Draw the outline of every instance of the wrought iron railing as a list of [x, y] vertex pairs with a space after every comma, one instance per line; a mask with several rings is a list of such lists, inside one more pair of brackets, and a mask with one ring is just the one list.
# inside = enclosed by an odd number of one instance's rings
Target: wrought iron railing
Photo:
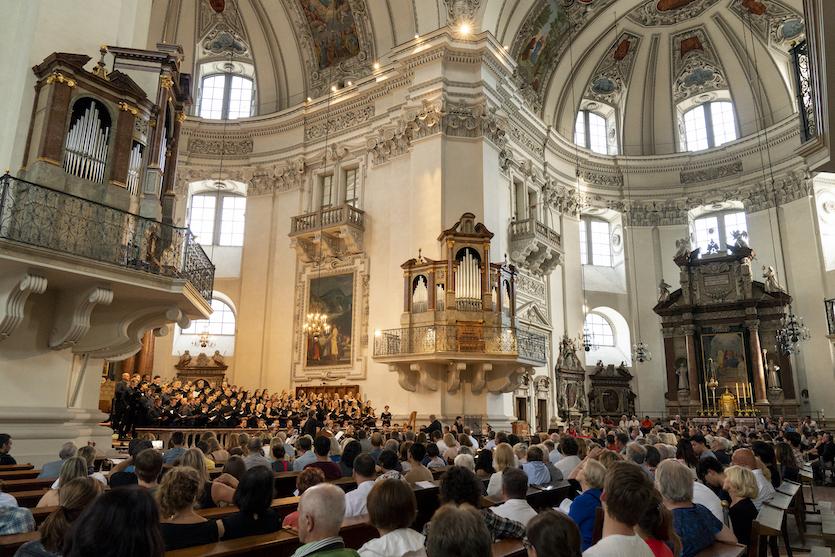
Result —
[[546, 363], [546, 338], [538, 334], [509, 327], [486, 327], [451, 325], [440, 325], [436, 326], [419, 326], [380, 331], [375, 337], [374, 357], [384, 357], [441, 353], [475, 353], [498, 356], [517, 356], [523, 359], [541, 364]]
[[8, 240], [150, 273], [190, 281], [206, 300], [211, 300], [215, 267], [188, 229], [169, 225], [47, 187], [6, 175], [0, 177], [0, 239]]
[[831, 299], [825, 300], [825, 304], [827, 320], [828, 332], [829, 335], [835, 335], [835, 298]]
[[510, 225], [511, 240], [517, 240], [531, 238], [539, 238], [553, 244], [557, 247], [561, 247], [561, 238], [559, 233], [551, 229], [543, 223], [534, 218], [512, 221]]
[[811, 67], [807, 41], [803, 40], [794, 46], [791, 50], [795, 78], [796, 96], [801, 122], [802, 141], [807, 142], [819, 134], [815, 102], [816, 95], [811, 74]]
[[315, 230], [322, 227], [327, 227], [343, 225], [352, 225], [362, 230], [364, 225], [364, 211], [350, 205], [345, 204], [334, 207], [324, 208], [317, 211], [293, 217], [291, 223], [291, 235]]

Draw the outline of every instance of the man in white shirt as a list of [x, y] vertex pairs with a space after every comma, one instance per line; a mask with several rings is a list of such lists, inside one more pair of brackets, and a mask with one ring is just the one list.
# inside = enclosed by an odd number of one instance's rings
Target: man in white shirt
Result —
[[353, 465], [353, 477], [357, 484], [357, 488], [351, 491], [346, 494], [346, 506], [345, 517], [352, 517], [367, 514], [367, 498], [369, 493], [374, 486], [375, 482], [375, 463], [372, 457], [368, 454], [362, 453], [355, 458]]
[[768, 479], [766, 479], [762, 471], [757, 465], [756, 457], [751, 449], [741, 448], [735, 451], [732, 456], [732, 464], [745, 467], [752, 471], [757, 481], [759, 492], [757, 498], [752, 501], [758, 511], [762, 508], [763, 503], [773, 498], [775, 490]]
[[705, 506], [719, 521], [724, 522], [724, 516], [720, 498], [708, 487], [700, 482], [694, 482], [693, 497], [693, 503]]
[[581, 460], [577, 455], [579, 448], [576, 440], [572, 437], [565, 437], [561, 442], [559, 447], [562, 457], [555, 465], [555, 466], [562, 474], [564, 478], [568, 478], [576, 466], [580, 464]]
[[614, 462], [607, 472], [604, 488], [605, 500], [603, 504], [604, 520], [601, 540], [583, 552], [583, 557], [653, 557], [653, 553], [648, 544], [634, 532], [634, 528], [654, 497], [653, 492], [654, 488], [653, 483], [641, 467], [629, 462]]
[[495, 438], [496, 436], [495, 431], [491, 430], [488, 433], [488, 440], [484, 448], [488, 450], [494, 450], [496, 446], [496, 442]]
[[465, 427], [464, 430], [464, 434], [468, 436], [473, 448], [476, 453], [479, 449], [479, 444], [478, 440], [474, 437], [473, 437], [471, 433], [471, 429], [469, 427]]
[[449, 448], [443, 440], [443, 436], [442, 432], [438, 431], [433, 431], [431, 435], [433, 441], [437, 446], [439, 450], [439, 454], [443, 455]]
[[502, 472], [502, 496], [505, 502], [498, 506], [490, 508], [494, 514], [520, 523], [525, 526], [538, 513], [526, 502], [526, 496], [528, 488], [528, 479], [526, 473], [516, 468], [508, 468]]

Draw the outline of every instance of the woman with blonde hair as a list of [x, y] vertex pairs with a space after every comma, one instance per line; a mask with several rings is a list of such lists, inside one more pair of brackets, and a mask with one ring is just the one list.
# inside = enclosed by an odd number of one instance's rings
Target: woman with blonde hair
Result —
[[39, 557], [56, 554], [60, 555], [63, 549], [64, 540], [71, 528], [73, 523], [80, 515], [104, 490], [103, 484], [91, 478], [83, 478], [79, 477], [66, 482], [61, 489], [59, 495], [59, 508], [48, 516], [39, 529], [40, 539], [28, 542], [19, 548], [15, 555], [19, 557]]
[[232, 504], [238, 483], [237, 479], [226, 473], [222, 474], [215, 480], [211, 481], [202, 451], [195, 447], [186, 451], [181, 458], [181, 465], [193, 469], [197, 472], [201, 488], [198, 492], [197, 501], [200, 508], [210, 508], [217, 507], [220, 503]]
[[172, 469], [164, 476], [157, 493], [157, 499], [161, 512], [160, 528], [167, 551], [216, 542], [224, 532], [223, 523], [219, 520], [209, 521], [195, 512], [194, 506], [202, 486], [198, 472], [191, 467], [180, 466]]
[[491, 475], [488, 485], [487, 492], [487, 496], [497, 496], [501, 495], [502, 485], [502, 475], [503, 471], [509, 468], [516, 468], [518, 466], [514, 452], [510, 445], [506, 443], [499, 443], [496, 447], [493, 453], [493, 464], [496, 472]]
[[60, 492], [61, 488], [72, 480], [78, 478], [87, 478], [88, 474], [88, 470], [86, 460], [81, 457], [75, 456], [67, 459], [63, 462], [57, 483], [59, 487], [50, 489], [41, 497], [36, 506], [37, 508], [51, 506], [58, 506], [60, 503]]
[[216, 437], [213, 435], [207, 439], [204, 439], [207, 445], [208, 449], [206, 456], [217, 464], [225, 464], [230, 457], [230, 453], [225, 449], [221, 447]]
[[442, 456], [450, 465], [454, 460], [454, 458], [459, 454], [460, 446], [456, 440], [454, 435], [450, 433], [446, 433], [443, 438], [444, 444], [448, 447]]
[[731, 497], [730, 507], [728, 512], [731, 522], [732, 529], [739, 542], [746, 545], [750, 544], [752, 524], [758, 514], [753, 501], [759, 495], [759, 488], [754, 474], [746, 468], [741, 466], [730, 466], [724, 470], [725, 477], [723, 488]]
[[242, 456], [242, 451], [240, 443], [240, 435], [237, 433], [232, 433], [227, 437], [226, 444], [226, 449], [230, 455], [235, 455]]

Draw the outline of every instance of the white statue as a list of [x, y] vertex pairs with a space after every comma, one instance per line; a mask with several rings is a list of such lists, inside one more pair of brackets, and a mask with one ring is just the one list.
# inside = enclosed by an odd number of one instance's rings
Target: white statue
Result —
[[763, 348], [763, 360], [768, 373], [768, 386], [770, 390], [782, 390], [779, 374], [780, 366], [775, 365], [773, 361], [769, 361], [767, 355], [767, 350]]
[[664, 279], [662, 278], [658, 286], [659, 290], [659, 294], [658, 301], [660, 303], [668, 301], [670, 296], [670, 285], [666, 283]]
[[690, 242], [689, 238], [684, 238], [676, 241], [677, 251], [675, 255], [675, 259], [682, 257], [688, 256], [690, 253]]
[[684, 358], [680, 358], [675, 372], [677, 377], [677, 387], [679, 391], [685, 391], [689, 390], [689, 381], [687, 367], [687, 363]]
[[737, 230], [732, 232], [732, 236], [735, 240], [734, 247], [739, 248], [749, 248], [747, 241], [748, 233], [745, 231], [739, 231]]
[[764, 266], [762, 267], [764, 282], [764, 290], [769, 293], [780, 291], [782, 291], [782, 288], [778, 282], [776, 277], [774, 268], [771, 266]]

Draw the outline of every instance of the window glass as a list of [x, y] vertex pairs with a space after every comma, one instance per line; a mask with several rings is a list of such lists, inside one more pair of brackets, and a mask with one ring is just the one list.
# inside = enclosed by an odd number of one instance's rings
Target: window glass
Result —
[[330, 208], [332, 205], [333, 183], [333, 175], [323, 175], [321, 178], [321, 200], [320, 207], [324, 209], [325, 208]]
[[580, 257], [582, 265], [588, 264], [587, 233], [587, 220], [580, 220], [580, 232], [579, 236], [580, 240]]
[[231, 308], [223, 302], [217, 299], [213, 299], [211, 305], [213, 312], [208, 320], [198, 320], [192, 321], [188, 328], [181, 330], [182, 334], [189, 334], [198, 335], [207, 332], [212, 335], [235, 335], [235, 316]]
[[575, 143], [581, 146], [586, 147], [585, 117], [586, 113], [585, 111], [578, 111], [577, 118], [575, 124]]
[[202, 81], [200, 107], [199, 115], [203, 118], [214, 119], [221, 119], [223, 112], [223, 106], [225, 86], [225, 75], [212, 75], [205, 77]]
[[705, 119], [705, 110], [703, 104], [690, 110], [684, 114], [685, 134], [685, 140], [686, 150], [691, 151], [696, 151], [709, 148], [707, 126]]
[[737, 212], [735, 213], [729, 213], [724, 215], [724, 220], [726, 239], [726, 244], [730, 246], [734, 244], [735, 240], [733, 237], [733, 233], [737, 231], [747, 233], [747, 222], [744, 212]]
[[732, 102], [711, 102], [710, 108], [714, 141], [714, 146], [719, 146], [723, 144], [737, 139], [733, 107]]
[[233, 119], [251, 116], [252, 102], [253, 84], [253, 80], [240, 76], [232, 75], [229, 93], [228, 114], [228, 119]]
[[715, 216], [707, 216], [695, 220], [694, 227], [696, 245], [700, 250], [701, 255], [706, 254], [709, 243], [712, 241], [719, 245], [721, 241], [718, 228], [718, 218]]
[[609, 223], [604, 221], [592, 220], [590, 222], [592, 261], [594, 265], [605, 266], [612, 266], [612, 261], [610, 239]]
[[213, 239], [216, 208], [216, 197], [213, 193], [208, 195], [196, 195], [192, 196], [191, 208], [189, 222], [189, 227], [194, 235], [197, 242], [204, 245], [209, 245], [213, 243]]
[[347, 169], [345, 172], [346, 196], [346, 204], [357, 207], [358, 203], [357, 178], [357, 169]]
[[615, 340], [612, 326], [606, 318], [596, 313], [589, 313], [586, 317], [585, 322], [585, 326], [593, 338], [592, 343], [599, 347], [615, 347]]
[[242, 246], [244, 237], [246, 198], [242, 196], [227, 196], [222, 196], [222, 207], [220, 219], [220, 230], [219, 245], [232, 246]]
[[606, 119], [596, 113], [588, 112], [587, 114], [589, 125], [589, 144], [587, 145], [594, 153], [607, 154]]

